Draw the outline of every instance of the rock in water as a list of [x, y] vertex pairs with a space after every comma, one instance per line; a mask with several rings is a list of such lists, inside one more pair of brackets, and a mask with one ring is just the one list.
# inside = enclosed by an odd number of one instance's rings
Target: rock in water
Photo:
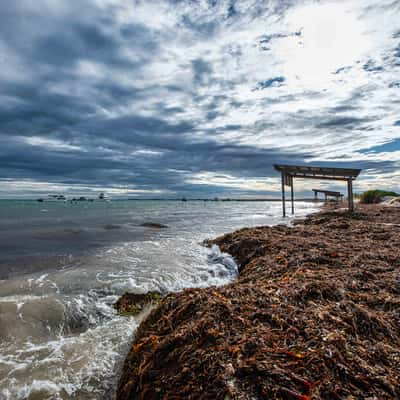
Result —
[[122, 295], [114, 305], [114, 308], [122, 315], [131, 316], [135, 316], [139, 314], [147, 305], [153, 303], [157, 303], [161, 298], [161, 293], [157, 291], [151, 291], [143, 294], [131, 293], [126, 293]]
[[160, 223], [150, 222], [144, 222], [146, 223], [142, 223], [140, 226], [144, 227], [155, 228], [159, 229], [168, 228], [168, 226]]

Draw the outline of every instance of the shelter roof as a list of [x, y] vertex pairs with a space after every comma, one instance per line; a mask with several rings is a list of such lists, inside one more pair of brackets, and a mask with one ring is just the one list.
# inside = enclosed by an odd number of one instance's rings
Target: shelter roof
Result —
[[293, 177], [300, 178], [321, 179], [344, 180], [354, 179], [358, 176], [362, 169], [339, 168], [327, 167], [312, 166], [296, 165], [290, 165], [274, 164], [274, 168], [278, 171], [282, 172], [286, 175]]

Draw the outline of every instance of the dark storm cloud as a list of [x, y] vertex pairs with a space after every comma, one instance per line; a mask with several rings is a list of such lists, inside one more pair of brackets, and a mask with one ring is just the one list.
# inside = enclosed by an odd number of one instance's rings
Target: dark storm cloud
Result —
[[212, 68], [210, 64], [201, 59], [197, 59], [192, 61], [192, 65], [195, 83], [198, 84], [202, 85], [207, 83], [209, 77], [212, 73]]
[[67, 96], [49, 92], [43, 87], [31, 83], [27, 84], [3, 84], [3, 95], [9, 96], [18, 102], [11, 107], [6, 103], [0, 104], [0, 135], [11, 135], [9, 134], [32, 136], [30, 135], [49, 134], [56, 132], [61, 133], [62, 130], [83, 120], [94, 111], [94, 106], [83, 99], [72, 96]]
[[[126, 144], [123, 148], [124, 152], [116, 146], [115, 151], [112, 155], [103, 152], [101, 148], [90, 148], [90, 152], [84, 153], [80, 151], [46, 150], [41, 147], [31, 147], [22, 142], [2, 143], [2, 149], [0, 153], [0, 163], [8, 178], [24, 178], [27, 174], [38, 179], [50, 179], [56, 182], [84, 183], [90, 180], [91, 184], [107, 185], [113, 180], [126, 184], [135, 184], [142, 188], [167, 187], [173, 189], [185, 187], [184, 179], [189, 177], [188, 173], [194, 173], [206, 170], [211, 171], [238, 174], [243, 177], [261, 176], [272, 173], [272, 164], [277, 161], [286, 162], [300, 161], [310, 156], [305, 154], [290, 156], [276, 152], [268, 152], [250, 147], [218, 144], [212, 141], [193, 143], [187, 138], [174, 143], [160, 140], [156, 143], [152, 143], [152, 149], [158, 148], [160, 152], [152, 157], [134, 153], [128, 156]], [[133, 149], [143, 145], [145, 135], [131, 136], [129, 145]], [[188, 171], [184, 173], [168, 172], [168, 170]], [[160, 163], [163, 167], [160, 174]]]
[[[63, 31], [50, 35], [38, 39], [32, 49], [32, 53], [39, 55], [39, 62], [65, 66], [74, 63], [84, 54], [90, 58], [100, 59], [105, 62], [109, 62], [114, 63], [118, 61], [118, 42], [110, 36], [106, 35], [99, 29], [95, 26], [72, 23], [65, 27]], [[120, 63], [126, 60], [120, 59]]]
[[[325, 89], [295, 85], [302, 72], [285, 68], [287, 55], [274, 51], [290, 41], [290, 46], [302, 46], [304, 38], [301, 22], [288, 28], [275, 22], [283, 21], [287, 12], [297, 8], [297, 1], [227, 1], [192, 2], [188, 0], [136, 1], [131, 2], [79, 0], [64, 2], [19, 0], [0, 3], [0, 167], [0, 180], [8, 179], [107, 187], [125, 185], [141, 191], [164, 190], [168, 193], [221, 194], [230, 186], [213, 182], [197, 183], [196, 178], [205, 172], [219, 179], [232, 176], [232, 192], [237, 193], [233, 180], [275, 176], [272, 163], [304, 163], [317, 159], [317, 150], [324, 155], [335, 149], [335, 161], [360, 165], [380, 171], [392, 171], [397, 167], [392, 160], [362, 159], [367, 153], [357, 150], [373, 147], [372, 123], [385, 129], [377, 112], [366, 108], [367, 101], [382, 90], [392, 91], [398, 88], [397, 75], [390, 74], [398, 56], [398, 31], [390, 33], [390, 59], [371, 55], [351, 66], [345, 61], [328, 72], [343, 83], [350, 74], [362, 73], [375, 78], [382, 77], [382, 81], [355, 83], [352, 74], [350, 88], [345, 95], [336, 96], [334, 86]], [[380, 113], [384, 114], [396, 102], [393, 95], [389, 102], [382, 100]], [[399, 121], [391, 115], [390, 129], [397, 129]], [[325, 135], [326, 143], [314, 147], [321, 133]], [[321, 102], [321, 107], [307, 109], [305, 104]], [[339, 144], [351, 143], [346, 151], [337, 151]], [[268, 46], [269, 53], [259, 51], [259, 46]], [[335, 165], [321, 157], [320, 162]], [[384, 138], [380, 143], [390, 142], [390, 138]]]

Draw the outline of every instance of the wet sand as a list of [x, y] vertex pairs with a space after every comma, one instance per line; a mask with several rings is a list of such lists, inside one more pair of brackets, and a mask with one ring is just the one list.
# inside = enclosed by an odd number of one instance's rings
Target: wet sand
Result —
[[342, 211], [327, 211], [310, 216], [292, 227], [279, 226], [244, 229], [221, 237], [212, 242], [219, 245], [222, 251], [232, 254], [240, 264], [241, 272], [238, 281], [220, 288], [192, 289], [167, 296], [141, 325], [125, 362], [117, 393], [117, 400], [138, 399], [295, 399], [300, 400], [323, 399], [400, 399], [400, 208], [376, 206], [359, 206], [355, 215]]

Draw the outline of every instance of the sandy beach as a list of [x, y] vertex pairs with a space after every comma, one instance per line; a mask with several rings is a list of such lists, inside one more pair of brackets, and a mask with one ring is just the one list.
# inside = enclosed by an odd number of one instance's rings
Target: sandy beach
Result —
[[400, 397], [400, 208], [376, 206], [359, 206], [353, 217], [344, 211], [327, 210], [310, 216], [290, 227], [282, 225], [243, 229], [211, 241], [240, 262], [240, 276], [235, 282], [219, 288], [191, 289], [166, 296], [140, 326], [124, 365], [117, 393], [117, 400], [140, 399], [294, 399], [300, 400], [321, 399], [395, 399]]

